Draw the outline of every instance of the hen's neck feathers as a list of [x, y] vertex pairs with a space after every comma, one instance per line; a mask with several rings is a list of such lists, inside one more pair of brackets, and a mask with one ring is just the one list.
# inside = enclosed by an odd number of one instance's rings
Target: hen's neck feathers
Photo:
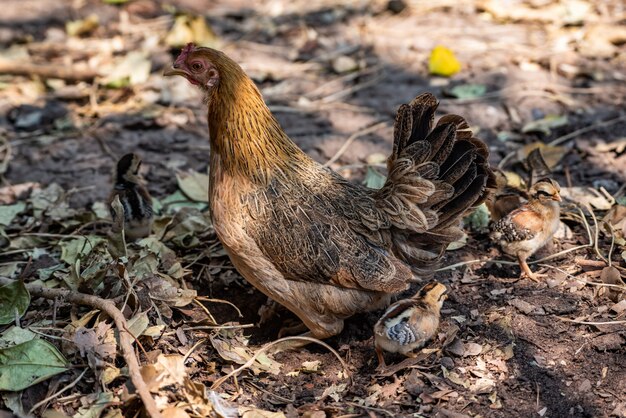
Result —
[[287, 175], [310, 166], [312, 161], [285, 133], [264, 102], [260, 92], [253, 82], [236, 63], [225, 56], [221, 56], [218, 65], [220, 72], [220, 81], [218, 86], [210, 91], [206, 98], [208, 105], [208, 122], [212, 152], [219, 160], [219, 167], [234, 176], [241, 175], [260, 184], [268, 184], [273, 177], [279, 175]]

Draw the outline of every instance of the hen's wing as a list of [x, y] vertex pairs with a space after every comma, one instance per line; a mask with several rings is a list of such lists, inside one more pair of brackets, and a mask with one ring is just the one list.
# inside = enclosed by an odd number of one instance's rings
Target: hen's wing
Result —
[[513, 211], [507, 216], [494, 223], [492, 227], [492, 234], [496, 234], [496, 239], [507, 242], [516, 242], [528, 240], [533, 238], [543, 230], [543, 221], [540, 214], [526, 207], [524, 207]]
[[[368, 189], [361, 188], [325, 171], [323, 177], [302, 183], [282, 183], [275, 180], [268, 188], [243, 197], [250, 219], [244, 226], [248, 235], [253, 238], [260, 249], [286, 279], [330, 284], [343, 287], [389, 292], [396, 292], [406, 289], [414, 277], [411, 270], [391, 254], [380, 231], [389, 227], [384, 217], [376, 210], [375, 201]], [[371, 233], [365, 223], [376, 230], [375, 234]]]

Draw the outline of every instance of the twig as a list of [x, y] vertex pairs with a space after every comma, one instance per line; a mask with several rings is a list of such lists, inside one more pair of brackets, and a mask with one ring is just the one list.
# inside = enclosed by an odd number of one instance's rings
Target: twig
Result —
[[380, 122], [366, 128], [360, 130], [351, 135], [342, 146], [324, 165], [325, 167], [329, 166], [339, 159], [343, 154], [349, 147], [353, 141], [362, 136], [366, 135], [375, 131], [384, 126], [387, 126], [387, 121], [383, 121], [385, 122]]
[[556, 316], [557, 319], [567, 322], [586, 325], [595, 325], [593, 326], [602, 325], [612, 325], [625, 324], [626, 320], [615, 321], [597, 322], [582, 321], [574, 320], [567, 318]]
[[6, 74], [26, 76], [31, 76], [35, 75], [45, 78], [52, 78], [63, 79], [69, 81], [90, 81], [99, 76], [99, 75], [96, 71], [88, 70], [80, 70], [75, 68], [45, 64], [30, 64], [23, 62], [0, 62], [0, 74]]
[[357, 403], [353, 402], [344, 402], [348, 405], [356, 407], [363, 409], [367, 411], [371, 411], [385, 414], [391, 417], [395, 417], [395, 415], [389, 411], [386, 410], [381, 408], [377, 408], [369, 406], [361, 405]]
[[244, 317], [243, 316], [243, 315], [238, 307], [232, 303], [228, 301], [220, 299], [210, 298], [209, 298], [201, 296], [195, 298], [200, 301], [202, 301], [226, 304], [234, 308], [237, 312], [240, 318]]
[[550, 146], [554, 146], [559, 145], [584, 133], [603, 127], [607, 127], [617, 123], [621, 121], [626, 121], [626, 115], [621, 115], [621, 116], [611, 119], [604, 121], [599, 122], [580, 129], [574, 131], [570, 133], [557, 138], [547, 144]]
[[182, 362], [184, 364], [191, 354], [201, 345], [207, 341], [207, 340], [208, 339], [204, 338], [200, 340], [190, 348], [190, 349], [185, 355]]
[[59, 391], [51, 395], [32, 406], [29, 412], [30, 415], [37, 409], [53, 399], [57, 397], [68, 390], [74, 387], [83, 377], [89, 369], [85, 367], [85, 370], [72, 382]]
[[321, 345], [334, 354], [341, 364], [347, 376], [350, 376], [348, 366], [340, 355], [331, 347], [323, 341], [311, 337], [301, 336], [293, 336], [291, 337], [285, 337], [271, 342], [265, 345], [261, 348], [243, 365], [217, 380], [214, 383], [211, 387], [211, 390], [215, 390], [224, 382], [252, 365], [261, 354], [265, 352], [270, 348], [280, 343], [287, 341], [294, 341], [303, 340]]
[[[153, 418], [163, 418], [157, 407], [141, 375], [139, 363], [132, 345], [134, 338], [127, 329], [127, 325], [126, 320], [123, 314], [115, 305], [111, 300], [103, 299], [94, 295], [89, 295], [72, 291], [67, 289], [51, 289], [32, 284], [26, 284], [27, 289], [31, 295], [47, 299], [54, 300], [55, 298], [64, 299], [71, 303], [89, 306], [100, 310], [104, 312], [113, 319], [118, 329], [120, 345], [124, 359], [128, 367], [128, 374], [137, 392], [143, 403], [148, 415]], [[0, 283], [11, 283], [14, 281], [0, 277]]]

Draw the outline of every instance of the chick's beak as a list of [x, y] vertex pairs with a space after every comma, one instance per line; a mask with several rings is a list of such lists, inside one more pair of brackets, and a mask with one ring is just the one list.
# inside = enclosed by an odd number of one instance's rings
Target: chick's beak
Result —
[[163, 73], [164, 76], [173, 76], [178, 75], [185, 76], [186, 72], [179, 67], [175, 62], [170, 68], [166, 68]]
[[558, 202], [562, 202], [562, 198], [561, 198], [560, 194], [556, 194], [552, 196], [553, 200], [557, 201]]

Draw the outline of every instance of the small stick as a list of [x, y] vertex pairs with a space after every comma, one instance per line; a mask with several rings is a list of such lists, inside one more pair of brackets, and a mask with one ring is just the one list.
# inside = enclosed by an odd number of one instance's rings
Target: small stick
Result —
[[554, 146], [559, 145], [584, 133], [586, 133], [602, 127], [607, 127], [622, 121], [626, 121], [626, 115], [621, 115], [621, 116], [594, 124], [588, 126], [574, 131], [570, 133], [557, 138], [548, 144], [550, 146]]
[[596, 322], [582, 321], [574, 320], [567, 318], [556, 316], [557, 319], [567, 322], [586, 325], [612, 325], [625, 324], [626, 320], [612, 321], [600, 322]]
[[244, 317], [243, 316], [243, 315], [237, 306], [230, 302], [225, 300], [212, 298], [208, 298], [203, 296], [198, 296], [200, 297], [196, 297], [196, 300], [209, 302], [226, 304], [234, 308], [237, 312], [240, 318]]
[[0, 62], [0, 74], [6, 74], [26, 76], [31, 76], [35, 75], [45, 78], [50, 78], [63, 79], [69, 81], [91, 81], [100, 75], [96, 71], [88, 70], [79, 70], [75, 68], [46, 64], [30, 64], [23, 62]]
[[325, 168], [329, 166], [338, 160], [349, 147], [353, 141], [362, 136], [366, 135], [375, 131], [382, 127], [387, 125], [386, 120], [360, 130], [350, 136], [342, 146], [324, 165]]
[[[157, 407], [155, 401], [152, 397], [146, 384], [141, 376], [139, 363], [132, 345], [134, 338], [127, 329], [127, 325], [126, 320], [123, 314], [115, 305], [111, 300], [103, 299], [97, 296], [80, 293], [65, 289], [52, 289], [32, 284], [24, 284], [31, 295], [47, 299], [54, 300], [55, 298], [64, 299], [71, 303], [89, 306], [100, 310], [104, 312], [113, 319], [119, 332], [119, 340], [122, 353], [128, 367], [128, 374], [137, 392], [143, 403], [148, 415], [153, 418], [163, 418]], [[0, 278], [0, 283], [11, 283], [14, 281], [4, 278]]]
[[347, 375], [349, 376], [348, 366], [342, 358], [332, 347], [320, 340], [311, 337], [301, 336], [293, 336], [279, 339], [271, 342], [265, 345], [261, 348], [243, 365], [217, 380], [214, 383], [211, 387], [211, 391], [217, 389], [225, 381], [231, 377], [235, 376], [239, 373], [253, 364], [259, 356], [270, 348], [280, 343], [287, 341], [293, 341], [302, 340], [315, 343], [321, 345], [326, 348], [337, 357]]
[[53, 399], [59, 396], [66, 391], [74, 387], [83, 377], [89, 369], [85, 367], [85, 370], [72, 382], [59, 391], [53, 394], [48, 397], [37, 403], [30, 409], [29, 414], [31, 414], [38, 408], [42, 406]]

